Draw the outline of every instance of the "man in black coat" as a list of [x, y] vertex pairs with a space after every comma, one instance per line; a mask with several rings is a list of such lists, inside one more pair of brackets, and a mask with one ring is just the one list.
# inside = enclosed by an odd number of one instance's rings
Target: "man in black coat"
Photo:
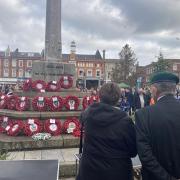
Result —
[[152, 77], [151, 82], [151, 92], [157, 103], [155, 105], [147, 107], [136, 112], [135, 117], [136, 132], [137, 144], [138, 153], [142, 164], [142, 176], [143, 180], [173, 180], [180, 179], [180, 103], [174, 97], [174, 93], [176, 88], [176, 84], [179, 82], [179, 78], [173, 74], [165, 72], [163, 73], [158, 73]]

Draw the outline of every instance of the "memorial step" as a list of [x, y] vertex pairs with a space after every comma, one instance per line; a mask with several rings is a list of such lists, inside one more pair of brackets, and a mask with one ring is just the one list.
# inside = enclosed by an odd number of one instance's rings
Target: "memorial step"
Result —
[[61, 148], [59, 149], [66, 148], [74, 148], [79, 146], [79, 138], [75, 137], [71, 135], [67, 135], [63, 134], [59, 136], [55, 136], [50, 139], [46, 141], [35, 141], [30, 137], [22, 136], [14, 137], [8, 136], [4, 134], [0, 134], [0, 149], [5, 149], [8, 151], [17, 151], [28, 150], [47, 149], [54, 149]]

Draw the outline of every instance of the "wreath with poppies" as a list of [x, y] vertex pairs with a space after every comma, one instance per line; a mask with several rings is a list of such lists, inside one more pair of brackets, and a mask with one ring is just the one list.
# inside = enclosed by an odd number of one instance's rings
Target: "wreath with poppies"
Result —
[[61, 121], [56, 119], [48, 119], [47, 121], [46, 119], [44, 126], [45, 132], [49, 133], [54, 136], [57, 136], [61, 134]]
[[91, 97], [89, 96], [85, 96], [84, 98], [83, 96], [82, 107], [83, 105], [83, 110], [85, 110], [91, 103]]
[[90, 104], [92, 104], [96, 102], [99, 102], [100, 101], [99, 96], [95, 95], [92, 95], [90, 98]]
[[73, 80], [71, 76], [62, 76], [59, 81], [61, 87], [65, 89], [68, 89], [72, 87], [73, 85]]
[[45, 81], [41, 80], [37, 80], [33, 82], [32, 83], [32, 89], [35, 91], [39, 91], [40, 92], [45, 90], [47, 86]]
[[19, 135], [22, 131], [24, 127], [23, 121], [19, 120], [15, 120], [17, 121], [11, 121], [10, 123], [6, 128], [7, 135], [11, 136], [15, 136]]
[[37, 119], [28, 119], [24, 126], [24, 134], [27, 136], [31, 136], [37, 133], [39, 133], [43, 131], [43, 125], [41, 121]]
[[78, 110], [79, 104], [80, 106], [80, 101], [77, 96], [67, 96], [64, 102], [64, 103], [66, 109], [71, 111], [76, 110]]
[[60, 82], [54, 81], [50, 81], [47, 85], [46, 90], [50, 92], [56, 92], [60, 91], [61, 87]]
[[8, 98], [9, 97], [5, 95], [1, 95], [0, 98], [0, 109], [5, 109], [7, 106]]
[[30, 99], [27, 97], [19, 97], [17, 98], [16, 109], [18, 111], [24, 111], [29, 110], [30, 106]]
[[63, 104], [64, 106], [64, 101], [62, 97], [58, 96], [52, 96], [49, 100], [48, 105], [50, 110], [53, 111], [58, 111], [62, 110]]
[[3, 117], [0, 117], [0, 133], [2, 133], [6, 132], [6, 128], [9, 124], [9, 118], [5, 116], [1, 116]]
[[39, 97], [35, 97], [32, 101], [32, 106], [35, 111], [46, 111], [48, 106], [48, 98], [47, 97], [43, 97], [37, 96]]
[[80, 131], [80, 124], [79, 120], [75, 117], [71, 117], [73, 118], [67, 118], [64, 122], [63, 127], [63, 131], [68, 134], [72, 134], [78, 131]]
[[16, 109], [16, 105], [18, 98], [17, 96], [13, 95], [12, 95], [8, 97], [7, 108], [10, 110], [15, 110]]
[[24, 81], [23, 86], [23, 91], [30, 91], [32, 87], [32, 79], [26, 79], [28, 80]]

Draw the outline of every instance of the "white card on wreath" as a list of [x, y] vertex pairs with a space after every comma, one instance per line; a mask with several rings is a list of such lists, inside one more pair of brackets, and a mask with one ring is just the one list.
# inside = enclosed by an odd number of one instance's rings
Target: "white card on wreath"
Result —
[[52, 101], [58, 101], [58, 98], [56, 97], [51, 98], [54, 100]]
[[53, 84], [57, 84], [57, 81], [52, 81]]
[[50, 123], [55, 124], [55, 119], [50, 119]]
[[28, 124], [34, 124], [34, 119], [29, 119], [28, 122]]
[[21, 101], [25, 101], [25, 97], [21, 97]]
[[1, 95], [1, 99], [4, 99], [5, 98], [4, 94], [2, 97]]
[[39, 101], [43, 101], [44, 99], [44, 97], [39, 97], [38, 99]]
[[10, 126], [7, 126], [5, 129], [7, 132], [10, 128]]
[[3, 120], [4, 122], [8, 122], [8, 117], [4, 117]]

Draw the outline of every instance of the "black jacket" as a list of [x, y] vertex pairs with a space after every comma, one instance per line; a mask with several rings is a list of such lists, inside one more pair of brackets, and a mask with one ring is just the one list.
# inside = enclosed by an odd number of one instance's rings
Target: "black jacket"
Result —
[[136, 112], [136, 129], [137, 143], [138, 153], [143, 166], [142, 172], [143, 180], [170, 180], [172, 176], [176, 178], [180, 178], [180, 104], [172, 95], [168, 95], [163, 97], [154, 105], [150, 107], [145, 108]]
[[82, 118], [84, 122], [85, 126], [85, 135], [83, 151], [82, 157], [79, 170], [78, 180], [132, 180], [132, 164], [130, 158], [136, 156], [137, 152], [135, 142], [135, 130], [134, 125], [132, 121], [126, 114], [126, 113], [116, 108], [106, 104], [100, 103], [96, 103], [91, 105], [86, 112], [82, 114]]

